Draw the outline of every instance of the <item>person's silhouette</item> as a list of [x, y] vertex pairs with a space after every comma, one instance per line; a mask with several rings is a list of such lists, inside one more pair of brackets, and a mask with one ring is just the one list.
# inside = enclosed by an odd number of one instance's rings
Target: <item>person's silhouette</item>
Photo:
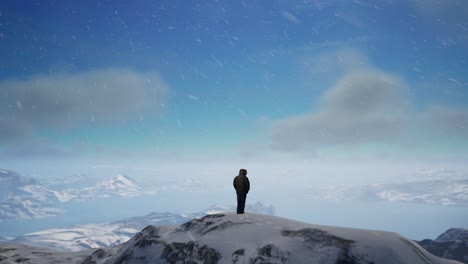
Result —
[[239, 174], [239, 175], [235, 177], [233, 181], [233, 185], [236, 191], [237, 197], [237, 214], [243, 214], [244, 212], [246, 200], [247, 193], [249, 192], [250, 188], [250, 183], [248, 178], [247, 177], [247, 170], [245, 169], [240, 169]]

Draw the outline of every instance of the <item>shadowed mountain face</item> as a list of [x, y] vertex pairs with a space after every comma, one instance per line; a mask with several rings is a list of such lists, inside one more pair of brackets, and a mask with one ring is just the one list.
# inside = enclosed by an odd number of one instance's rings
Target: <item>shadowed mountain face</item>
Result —
[[431, 253], [439, 257], [455, 260], [459, 261], [463, 263], [468, 263], [468, 230], [461, 228], [451, 228], [442, 234], [438, 236], [435, 240], [430, 239], [426, 239], [418, 242], [421, 246]]

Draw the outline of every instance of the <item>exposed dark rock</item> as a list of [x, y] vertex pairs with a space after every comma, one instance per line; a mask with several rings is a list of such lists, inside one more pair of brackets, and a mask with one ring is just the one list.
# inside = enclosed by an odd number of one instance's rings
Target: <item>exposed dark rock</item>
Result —
[[14, 251], [17, 249], [13, 248], [0, 248], [0, 253], [2, 253], [10, 251]]
[[203, 234], [206, 234], [213, 231], [224, 230], [231, 227], [246, 224], [251, 224], [247, 222], [241, 223], [234, 223], [230, 221], [226, 221], [228, 222], [224, 222], [221, 224], [210, 228], [202, 231]]
[[141, 248], [150, 246], [154, 244], [159, 244], [161, 243], [159, 235], [149, 235], [139, 238], [135, 244], [135, 246]]
[[159, 231], [160, 230], [156, 227], [152, 225], [149, 225], [143, 229], [140, 233], [155, 233]]
[[178, 232], [184, 232], [189, 230], [192, 231], [196, 231], [205, 229], [209, 226], [215, 223], [216, 222], [212, 220], [215, 219], [221, 218], [225, 216], [224, 214], [211, 214], [213, 215], [208, 215], [201, 218], [197, 218], [183, 224], [175, 230]]
[[246, 224], [250, 224], [249, 222], [237, 223], [230, 221], [223, 221], [220, 219], [226, 215], [220, 214], [214, 214], [212, 215], [208, 215], [202, 218], [192, 220], [182, 225], [176, 229], [176, 232], [185, 232], [187, 231], [194, 232], [205, 235], [206, 234], [213, 231], [218, 231], [227, 229], [231, 227]]
[[289, 251], [285, 251], [280, 249], [276, 246], [271, 244], [268, 244], [258, 249], [258, 254], [256, 257], [252, 257], [249, 261], [249, 263], [256, 264], [269, 264], [273, 263], [278, 264], [283, 263], [287, 263], [288, 260], [291, 254]]
[[53, 253], [43, 252], [33, 252], [30, 254], [44, 256], [48, 256], [53, 255]]
[[81, 264], [95, 264], [98, 262], [96, 261], [104, 258], [110, 256], [110, 253], [109, 253], [102, 249], [97, 249], [99, 250], [94, 251], [91, 255], [85, 258]]
[[354, 241], [341, 238], [330, 234], [323, 230], [310, 228], [305, 228], [307, 229], [302, 229], [295, 231], [284, 230], [280, 233], [284, 236], [295, 237], [300, 237], [304, 239], [308, 243], [313, 243], [314, 245], [318, 243], [328, 246], [343, 247], [349, 247]]
[[28, 258], [24, 258], [23, 257], [16, 259], [15, 262], [20, 263], [21, 263], [31, 260]]
[[354, 255], [351, 251], [352, 244], [356, 242], [338, 237], [319, 229], [309, 228], [294, 231], [284, 230], [280, 232], [284, 236], [295, 237], [299, 237], [304, 241], [304, 245], [313, 251], [317, 251], [324, 248], [334, 248], [339, 250], [338, 257], [335, 264], [347, 264], [370, 263], [374, 262], [365, 259], [366, 256], [358, 256]]
[[243, 249], [240, 249], [236, 250], [234, 253], [233, 251], [233, 255], [244, 255], [245, 254], [245, 250]]
[[245, 250], [243, 249], [239, 249], [235, 251], [232, 254], [232, 260], [233, 264], [236, 264], [240, 259], [242, 257], [245, 255]]
[[[114, 261], [111, 263], [126, 263], [131, 260], [137, 263], [150, 263], [151, 260], [143, 256], [139, 255], [140, 250], [146, 251], [150, 251], [159, 256], [160, 259], [168, 262], [166, 263], [217, 263], [221, 257], [220, 253], [214, 249], [210, 248], [205, 245], [201, 246], [192, 241], [185, 243], [167, 243], [162, 240], [159, 234], [159, 228], [152, 226], [148, 226], [134, 237], [131, 241], [127, 242], [130, 246]], [[211, 221], [203, 222], [212, 217], [204, 217], [204, 219], [196, 219], [184, 224], [184, 228], [180, 228], [179, 232], [183, 232], [184, 229], [189, 230], [193, 232], [192, 228], [200, 228], [207, 223], [215, 223]]]
[[221, 258], [221, 254], [213, 248], [210, 248], [205, 245], [201, 247], [192, 241], [187, 243], [172, 243], [165, 246], [161, 255], [161, 258], [164, 259], [170, 263], [185, 263], [190, 264], [203, 263], [212, 264], [217, 263]]

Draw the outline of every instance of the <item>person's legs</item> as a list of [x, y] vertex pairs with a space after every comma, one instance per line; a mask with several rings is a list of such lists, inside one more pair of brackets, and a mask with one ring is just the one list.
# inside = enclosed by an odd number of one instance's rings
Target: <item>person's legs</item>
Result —
[[241, 194], [241, 206], [240, 210], [241, 208], [241, 213], [244, 213], [245, 208], [246, 198], [247, 194], [243, 194], [242, 196]]
[[242, 206], [242, 196], [241, 194], [237, 194], [237, 214], [238, 214], [242, 213], [242, 209], [243, 210], [241, 206]]

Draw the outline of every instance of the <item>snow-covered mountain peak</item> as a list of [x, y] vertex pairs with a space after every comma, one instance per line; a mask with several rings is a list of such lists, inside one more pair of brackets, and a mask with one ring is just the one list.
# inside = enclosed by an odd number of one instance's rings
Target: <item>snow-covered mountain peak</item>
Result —
[[[129, 264], [152, 263], [232, 263], [236, 264], [245, 263], [342, 263], [367, 264], [371, 263], [454, 264], [458, 262], [440, 258], [430, 254], [416, 243], [392, 232], [314, 225], [273, 216], [249, 213], [240, 215], [233, 213], [220, 213], [194, 218], [176, 226], [159, 226], [149, 225], [124, 244], [110, 248], [101, 248], [94, 251], [82, 251], [74, 253], [57, 252], [13, 244], [0, 244], [3, 259], [9, 263], [21, 259], [31, 259], [33, 263], [53, 263], [98, 264], [125, 263]], [[98, 235], [101, 239], [96, 245], [106, 242], [107, 237], [106, 232], [97, 234], [94, 226], [83, 226], [61, 234], [62, 239], [66, 240], [70, 236], [80, 237], [79, 243], [87, 243], [85, 240], [94, 235]], [[50, 234], [50, 232], [37, 232], [29, 235], [38, 237]], [[114, 223], [113, 228], [119, 226]]]
[[462, 263], [468, 263], [468, 229], [464, 228], [451, 228], [446, 231], [440, 235], [434, 240], [430, 239], [425, 239], [417, 242], [429, 252], [437, 256], [445, 258], [459, 261]]
[[437, 237], [435, 241], [439, 242], [452, 241], [468, 241], [468, 229], [464, 228], [450, 228], [442, 234]]
[[110, 178], [98, 183], [94, 186], [85, 188], [79, 191], [79, 196], [81, 199], [85, 198], [93, 198], [117, 196], [127, 197], [141, 195], [142, 188], [136, 182], [126, 175], [121, 174], [114, 177]]
[[134, 181], [127, 176], [123, 175], [124, 174], [120, 174], [116, 176], [108, 179], [102, 182], [97, 184], [97, 186], [109, 189], [110, 190], [115, 190], [119, 189], [124, 190], [130, 190], [137, 191], [141, 189], [141, 187]]
[[312, 225], [277, 217], [257, 214], [249, 214], [238, 215], [234, 213], [223, 213], [208, 215], [194, 219], [179, 226], [148, 226], [126, 243], [119, 247], [110, 250], [100, 249], [88, 257], [89, 263], [145, 263], [367, 263], [456, 263], [431, 255], [416, 243], [394, 233], [379, 231]]

